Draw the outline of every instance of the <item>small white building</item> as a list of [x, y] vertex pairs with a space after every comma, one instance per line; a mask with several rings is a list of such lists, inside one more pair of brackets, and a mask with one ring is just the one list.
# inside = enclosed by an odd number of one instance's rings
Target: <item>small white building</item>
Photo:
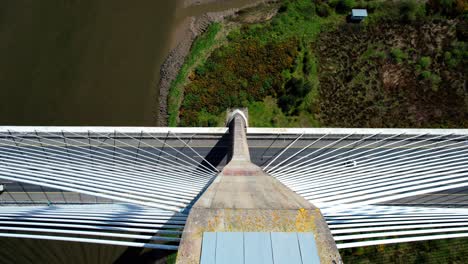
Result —
[[351, 14], [351, 20], [356, 21], [361, 21], [368, 16], [367, 10], [365, 9], [352, 9]]

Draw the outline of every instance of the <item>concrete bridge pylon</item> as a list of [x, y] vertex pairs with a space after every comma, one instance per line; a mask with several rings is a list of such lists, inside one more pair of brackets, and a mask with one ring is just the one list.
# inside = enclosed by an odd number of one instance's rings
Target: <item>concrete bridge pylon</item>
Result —
[[268, 174], [255, 164], [251, 163], [246, 133], [246, 128], [248, 124], [247, 115], [238, 109], [229, 112], [227, 125], [232, 138], [232, 151], [230, 161], [201, 196], [191, 209], [185, 227], [178, 253], [177, 263], [202, 263], [203, 234], [207, 232], [261, 232], [312, 233], [316, 243], [316, 249], [309, 249], [316, 251], [321, 263], [342, 263], [340, 256], [330, 231], [319, 209]]

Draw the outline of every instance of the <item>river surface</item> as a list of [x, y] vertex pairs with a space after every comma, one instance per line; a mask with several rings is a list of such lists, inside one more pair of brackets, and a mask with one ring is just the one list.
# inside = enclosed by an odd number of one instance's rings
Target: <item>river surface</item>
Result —
[[187, 17], [202, 14], [209, 11], [221, 11], [225, 9], [242, 6], [251, 1], [244, 0], [228, 0], [189, 6], [184, 5], [183, 0], [140, 0], [136, 1], [120, 0], [53, 0], [47, 1], [25, 0], [4, 0], [0, 4], [0, 125], [73, 125], [154, 126], [157, 122], [157, 98], [160, 67], [169, 52], [177, 43], [177, 29]]

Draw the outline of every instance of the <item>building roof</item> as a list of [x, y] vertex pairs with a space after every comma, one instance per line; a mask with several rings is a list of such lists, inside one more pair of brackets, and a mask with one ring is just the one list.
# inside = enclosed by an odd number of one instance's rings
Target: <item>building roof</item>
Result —
[[352, 16], [357, 17], [367, 17], [368, 15], [367, 10], [365, 9], [352, 9]]

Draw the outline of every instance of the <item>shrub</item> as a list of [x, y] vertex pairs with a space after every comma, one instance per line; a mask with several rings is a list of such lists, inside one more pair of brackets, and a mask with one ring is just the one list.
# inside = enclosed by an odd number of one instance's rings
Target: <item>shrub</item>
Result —
[[279, 97], [278, 104], [280, 108], [281, 108], [283, 112], [287, 112], [288, 113], [293, 108], [295, 104], [295, 97], [289, 94], [282, 95], [284, 96]]
[[428, 0], [427, 3], [428, 11], [429, 9], [431, 13], [439, 13], [443, 15], [449, 16], [453, 16], [454, 17], [466, 13], [468, 6], [468, 2], [465, 0]]
[[382, 5], [382, 3], [378, 1], [369, 1], [371, 2], [367, 2], [366, 7], [369, 12], [374, 12], [378, 7]]
[[420, 65], [422, 69], [426, 69], [430, 66], [431, 62], [431, 58], [429, 57], [421, 57], [421, 59], [419, 61], [419, 65]]
[[195, 72], [197, 75], [204, 75], [206, 73], [206, 69], [207, 68], [203, 67], [203, 65], [199, 65], [201, 66], [196, 67]]
[[335, 8], [338, 13], [345, 13], [350, 11], [355, 5], [355, 0], [339, 0], [337, 1], [333, 1], [335, 6]]
[[305, 97], [310, 91], [312, 87], [311, 83], [303, 79], [293, 78], [285, 84], [285, 93], [279, 98], [278, 103], [279, 107], [286, 113], [294, 112], [299, 105], [301, 104]]
[[316, 5], [316, 13], [321, 17], [328, 17], [330, 15], [331, 11], [329, 6], [325, 3], [321, 3]]
[[444, 58], [445, 60], [449, 60], [453, 57], [452, 56], [451, 52], [447, 51], [445, 52], [444, 53]]
[[377, 51], [379, 50], [375, 51], [372, 55], [373, 58], [384, 59], [386, 56], [385, 52], [381, 51]]
[[413, 0], [404, 0], [406, 1], [401, 1], [399, 5], [399, 10], [401, 18], [406, 21], [411, 21], [415, 20], [416, 16], [415, 14], [416, 8], [417, 3]]
[[184, 89], [187, 96], [184, 100], [180, 115], [181, 124], [189, 126], [212, 126], [216, 124], [223, 111], [229, 107], [247, 106], [252, 102], [261, 100], [269, 95], [276, 96], [282, 89], [283, 84], [286, 79], [281, 78], [283, 72], [289, 72], [293, 65], [294, 58], [298, 57], [298, 40], [290, 39], [286, 41], [263, 44], [257, 39], [249, 38], [239, 38], [231, 41], [228, 45], [217, 48], [205, 62], [196, 68], [195, 72], [190, 84], [186, 85]]
[[277, 100], [270, 96], [266, 96], [262, 101], [257, 101], [253, 102], [248, 105], [249, 113], [249, 122], [251, 126], [260, 127], [283, 127], [288, 126], [289, 122], [287, 117], [277, 105]]
[[433, 74], [429, 71], [425, 70], [426, 71], [422, 71], [420, 75], [422, 79], [430, 79], [432, 75]]
[[427, 70], [423, 71], [422, 71], [420, 75], [422, 79], [430, 81], [433, 90], [436, 91], [438, 90], [438, 85], [439, 85], [441, 81], [441, 77], [438, 75]]
[[[466, 15], [462, 20], [461, 22], [457, 24], [456, 29], [457, 35], [457, 39], [461, 41], [468, 41], [468, 15]], [[466, 9], [468, 10], [468, 0]]]
[[459, 65], [463, 65], [461, 66], [466, 67], [468, 63], [468, 43], [466, 42], [460, 41], [456, 41], [452, 43], [450, 51], [446, 51], [444, 54], [444, 59], [446, 63], [447, 63], [449, 67], [456, 67]]
[[368, 59], [370, 58], [375, 59], [384, 59], [386, 56], [385, 52], [374, 48], [375, 47], [371, 47], [363, 54], [363, 58]]
[[394, 60], [398, 63], [401, 63], [403, 60], [408, 58], [408, 55], [401, 50], [402, 49], [395, 48], [391, 50], [391, 55]]
[[433, 87], [439, 85], [441, 81], [441, 77], [439, 75], [435, 74], [431, 74], [430, 80], [433, 86]]
[[287, 11], [288, 7], [286, 3], [283, 3], [278, 10], [279, 13], [283, 13]]

